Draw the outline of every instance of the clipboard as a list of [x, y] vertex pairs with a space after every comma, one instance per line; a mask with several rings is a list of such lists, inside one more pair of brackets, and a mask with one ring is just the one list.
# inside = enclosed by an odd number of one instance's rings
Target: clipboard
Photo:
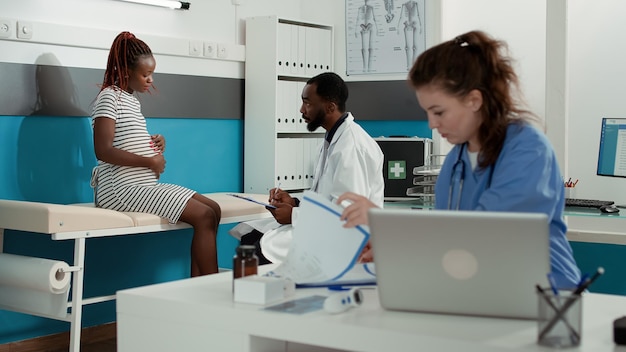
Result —
[[261, 202], [251, 198], [237, 194], [228, 194], [228, 195], [241, 199], [258, 204], [264, 206], [265, 208], [276, 209], [276, 207], [268, 203]]

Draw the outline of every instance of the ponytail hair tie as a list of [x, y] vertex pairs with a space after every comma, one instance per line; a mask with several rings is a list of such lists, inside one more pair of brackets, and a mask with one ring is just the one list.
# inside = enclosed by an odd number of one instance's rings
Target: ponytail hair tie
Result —
[[469, 44], [465, 39], [460, 36], [458, 36], [454, 39], [454, 43], [460, 46], [461, 47], [465, 47], [469, 46]]
[[130, 32], [122, 32], [124, 33], [123, 38], [126, 39], [134, 39], [135, 37], [136, 36], [132, 33]]

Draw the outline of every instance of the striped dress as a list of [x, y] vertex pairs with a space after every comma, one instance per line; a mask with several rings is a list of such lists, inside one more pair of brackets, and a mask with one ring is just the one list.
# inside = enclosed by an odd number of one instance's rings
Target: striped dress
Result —
[[[168, 219], [169, 223], [177, 223], [187, 203], [195, 191], [177, 185], [160, 183], [152, 170], [144, 167], [121, 166], [111, 164], [98, 160], [98, 165], [93, 169], [91, 181], [91, 185], [94, 189], [96, 206], [117, 211], [151, 213]], [[141, 112], [141, 105], [134, 95], [115, 87], [107, 87], [99, 93], [94, 105], [92, 116], [92, 125], [96, 118], [110, 118], [115, 120], [115, 133], [113, 141], [113, 147], [146, 157], [154, 156], [157, 152], [151, 148], [151, 137], [147, 130], [145, 119]]]

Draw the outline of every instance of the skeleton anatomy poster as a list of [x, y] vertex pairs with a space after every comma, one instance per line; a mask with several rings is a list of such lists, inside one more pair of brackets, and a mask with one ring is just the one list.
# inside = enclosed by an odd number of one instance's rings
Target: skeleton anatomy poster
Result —
[[418, 55], [425, 50], [425, 0], [346, 0], [346, 66], [348, 75], [383, 73], [400, 73], [407, 72]]

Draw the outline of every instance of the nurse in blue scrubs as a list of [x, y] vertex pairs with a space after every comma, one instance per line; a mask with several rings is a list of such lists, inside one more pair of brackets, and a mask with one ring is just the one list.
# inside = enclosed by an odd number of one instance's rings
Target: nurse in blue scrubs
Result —
[[[420, 106], [427, 112], [430, 129], [435, 129], [454, 146], [445, 159], [435, 187], [435, 209], [525, 212], [538, 212], [547, 214], [550, 222], [550, 248], [552, 273], [559, 288], [569, 288], [578, 285], [580, 274], [565, 234], [567, 229], [563, 216], [564, 206], [564, 189], [560, 169], [552, 146], [539, 126], [540, 118], [521, 106], [518, 78], [512, 67], [512, 60], [506, 54], [506, 43], [490, 38], [485, 32], [473, 31], [431, 48], [420, 55], [408, 75]], [[367, 223], [367, 210], [375, 205], [357, 194], [345, 193], [337, 201], [348, 200], [354, 202], [341, 214], [347, 226]], [[362, 255], [363, 261], [372, 260], [372, 251], [365, 251]]]

